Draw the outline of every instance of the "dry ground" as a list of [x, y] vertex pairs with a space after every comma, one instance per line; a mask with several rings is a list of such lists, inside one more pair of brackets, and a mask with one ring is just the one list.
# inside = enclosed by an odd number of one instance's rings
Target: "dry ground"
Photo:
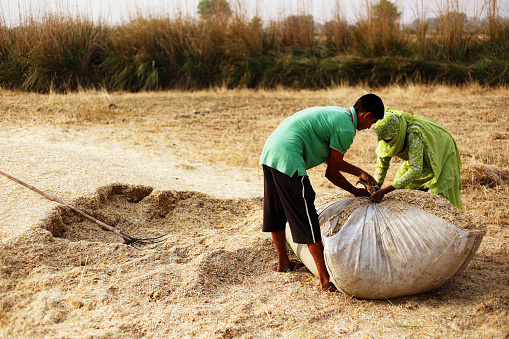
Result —
[[[358, 87], [342, 87], [326, 91], [279, 91], [217, 90], [194, 92], [117, 93], [87, 92], [64, 95], [43, 95], [1, 91], [0, 114], [0, 170], [77, 206], [100, 219], [140, 238], [171, 232], [167, 241], [156, 249], [140, 251], [122, 244], [119, 238], [4, 177], [0, 177], [0, 337], [25, 338], [182, 338], [273, 338], [403, 338], [509, 338], [509, 110], [509, 95], [507, 88], [489, 89], [473, 85], [463, 88], [411, 86], [375, 90]], [[369, 92], [379, 93], [387, 106], [432, 118], [449, 130], [458, 142], [462, 157], [463, 205], [468, 212], [485, 219], [487, 232], [477, 254], [464, 272], [437, 290], [410, 297], [378, 301], [354, 299], [344, 294], [320, 292], [317, 279], [304, 268], [294, 273], [274, 273], [276, 258], [269, 236], [260, 232], [262, 181], [258, 160], [265, 139], [284, 118], [301, 109], [318, 105], [351, 106], [360, 95]], [[359, 132], [345, 159], [372, 173], [376, 159], [373, 130]], [[309, 173], [321, 201], [339, 192], [323, 178], [324, 167], [320, 166]], [[391, 180], [398, 166], [394, 163], [386, 180]]]

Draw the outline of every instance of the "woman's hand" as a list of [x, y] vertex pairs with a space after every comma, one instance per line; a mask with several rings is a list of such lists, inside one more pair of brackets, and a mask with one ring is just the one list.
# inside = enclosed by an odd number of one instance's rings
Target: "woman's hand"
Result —
[[386, 194], [394, 190], [395, 188], [391, 185], [389, 185], [384, 188], [377, 191], [371, 195], [372, 200], [376, 203], [380, 203], [385, 195]]

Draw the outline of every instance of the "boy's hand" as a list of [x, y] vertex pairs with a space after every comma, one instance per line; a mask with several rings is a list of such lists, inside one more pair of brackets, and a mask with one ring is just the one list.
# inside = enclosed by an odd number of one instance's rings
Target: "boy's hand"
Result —
[[355, 197], [360, 197], [369, 196], [367, 197], [371, 196], [370, 192], [366, 189], [362, 188], [358, 188], [354, 194]]
[[371, 192], [373, 191], [372, 187], [379, 186], [378, 182], [370, 175], [366, 172], [364, 171], [363, 170], [359, 176], [358, 175], [359, 180], [362, 183], [366, 185], [367, 190]]
[[359, 176], [359, 180], [356, 184], [360, 183], [364, 186], [369, 193], [372, 194], [379, 190], [380, 190], [380, 184], [377, 183], [375, 179], [368, 174], [366, 172], [366, 179], [360, 178], [364, 176], [363, 175]]

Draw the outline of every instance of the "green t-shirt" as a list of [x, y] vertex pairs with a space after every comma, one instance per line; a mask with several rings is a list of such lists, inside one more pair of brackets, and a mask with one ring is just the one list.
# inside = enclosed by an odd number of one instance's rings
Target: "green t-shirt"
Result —
[[302, 110], [285, 119], [269, 137], [266, 142], [260, 160], [260, 165], [266, 165], [292, 177], [296, 171], [300, 177], [307, 175], [307, 170], [329, 160], [331, 148], [344, 154], [351, 145], [356, 134], [357, 118], [354, 108], [344, 108], [333, 106], [326, 107], [313, 107]]

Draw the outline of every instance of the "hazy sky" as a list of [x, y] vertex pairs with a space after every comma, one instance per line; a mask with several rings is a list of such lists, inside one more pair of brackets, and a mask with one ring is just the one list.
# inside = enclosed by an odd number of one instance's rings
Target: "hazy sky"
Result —
[[[0, 14], [6, 24], [14, 24], [18, 22], [20, 18], [37, 17], [45, 13], [56, 12], [73, 16], [78, 14], [95, 20], [99, 19], [109, 23], [120, 23], [139, 13], [144, 15], [171, 16], [181, 13], [187, 16], [196, 16], [197, 6], [200, 0], [41, 0], [0, 0]], [[331, 19], [338, 13], [353, 23], [366, 4], [375, 2], [375, 0], [229, 0], [231, 7], [235, 8], [239, 5], [245, 15], [250, 18], [257, 14], [265, 20], [277, 19], [291, 15], [304, 13], [313, 15], [316, 20], [322, 23]], [[403, 21], [409, 22], [426, 12], [426, 17], [434, 17], [440, 8], [446, 8], [448, 3], [454, 9], [467, 13], [469, 17], [478, 16], [485, 0], [392, 0], [403, 14]], [[509, 16], [509, 0], [497, 0], [501, 16]]]

